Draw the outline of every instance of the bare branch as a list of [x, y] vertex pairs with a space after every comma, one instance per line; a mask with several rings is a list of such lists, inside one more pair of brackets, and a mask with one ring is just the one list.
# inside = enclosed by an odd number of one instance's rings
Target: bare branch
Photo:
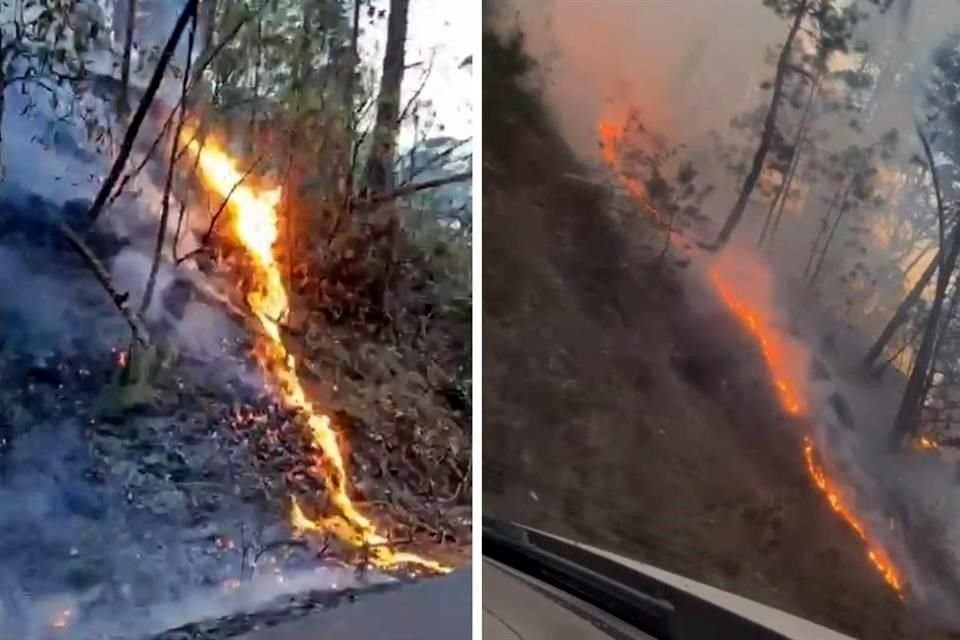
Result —
[[234, 183], [214, 214], [207, 230], [202, 237], [201, 242], [201, 246], [189, 252], [175, 262], [179, 264], [192, 257], [205, 251], [215, 229], [217, 223], [221, 215], [226, 208], [236, 190], [269, 155], [263, 154], [254, 161], [250, 166], [238, 180]]
[[[186, 97], [182, 95], [178, 102], [170, 112], [161, 129], [141, 161], [135, 168], [124, 176], [119, 186], [110, 198], [108, 206], [112, 204], [122, 193], [127, 184], [143, 170], [167, 133], [179, 108], [181, 108]], [[186, 96], [190, 96], [198, 83], [203, 73], [223, 48], [237, 35], [249, 16], [245, 16], [239, 20], [235, 26], [204, 59], [198, 66], [193, 78], [188, 87]], [[265, 6], [266, 2], [261, 7]]]
[[95, 221], [102, 211], [114, 186], [119, 179], [140, 129], [154, 99], [188, 21], [196, 11], [198, 0], [187, 0], [187, 1], [161, 54], [146, 91], [128, 128], [121, 146], [119, 154], [88, 213], [88, 217]]
[[435, 57], [435, 51], [431, 56], [429, 64], [427, 69], [422, 76], [421, 82], [407, 103], [402, 110], [398, 119], [398, 123], [402, 123], [407, 116], [411, 108], [415, 103], [421, 94], [432, 73]]
[[152, 263], [140, 309], [141, 314], [147, 310], [151, 302], [162, 255], [169, 215], [170, 198], [178, 156], [178, 147], [184, 124], [187, 107], [187, 102], [186, 98], [197, 25], [197, 5], [194, 4], [188, 41], [187, 57], [183, 77], [178, 121], [172, 142], [170, 158], [162, 200], [161, 213]]
[[412, 182], [413, 178], [417, 177], [426, 171], [438, 165], [440, 161], [452, 155], [457, 150], [471, 141], [470, 137], [457, 142], [446, 149], [430, 158], [424, 165], [412, 173], [410, 177], [401, 187]]
[[472, 179], [472, 172], [464, 172], [450, 176], [422, 182], [409, 184], [398, 188], [386, 193], [380, 194], [374, 194], [365, 200], [370, 204], [377, 204], [407, 196], [417, 192], [435, 188], [449, 184], [467, 181]]

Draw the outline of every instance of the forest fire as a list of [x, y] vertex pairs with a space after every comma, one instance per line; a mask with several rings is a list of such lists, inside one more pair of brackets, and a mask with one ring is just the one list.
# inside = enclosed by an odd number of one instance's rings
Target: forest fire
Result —
[[233, 239], [241, 245], [252, 261], [252, 283], [245, 299], [263, 331], [255, 349], [258, 360], [286, 404], [305, 415], [311, 439], [318, 452], [312, 468], [323, 480], [331, 504], [335, 507], [337, 514], [313, 520], [307, 516], [296, 499], [292, 497], [291, 524], [299, 532], [319, 532], [331, 534], [352, 547], [365, 551], [373, 564], [380, 568], [412, 565], [438, 572], [447, 572], [449, 568], [414, 554], [394, 551], [386, 538], [378, 533], [373, 523], [359, 512], [348, 494], [349, 483], [339, 442], [329, 417], [317, 411], [307, 397], [297, 373], [294, 356], [286, 350], [279, 328], [289, 312], [289, 298], [281, 276], [281, 267], [274, 252], [279, 230], [277, 206], [281, 195], [281, 189], [261, 190], [244, 184], [244, 173], [236, 168], [234, 160], [214, 141], [209, 139], [202, 145], [184, 130], [182, 140], [196, 159], [203, 184], [221, 197], [229, 199], [230, 229]]
[[903, 583], [899, 572], [886, 552], [880, 547], [870, 541], [865, 526], [852, 510], [844, 503], [840, 493], [823, 469], [816, 461], [813, 443], [808, 435], [804, 440], [804, 454], [807, 470], [816, 485], [826, 497], [831, 507], [867, 545], [868, 553], [868, 558], [881, 574], [886, 582], [902, 597]]
[[[792, 415], [802, 416], [806, 414], [800, 399], [802, 395], [801, 386], [791, 373], [792, 365], [780, 333], [773, 328], [771, 320], [758, 309], [754, 309], [744, 300], [736, 295], [735, 290], [722, 275], [720, 270], [715, 264], [710, 271], [710, 279], [723, 302], [749, 331], [760, 346], [783, 409]], [[809, 436], [804, 436], [804, 456], [806, 469], [814, 484], [825, 497], [832, 510], [847, 524], [866, 545], [868, 559], [881, 575], [886, 583], [901, 597], [903, 596], [903, 582], [901, 574], [885, 550], [870, 538], [866, 527], [850, 505], [844, 499], [837, 483], [828, 476], [824, 468], [817, 461], [813, 442]]]
[[[760, 347], [781, 406], [790, 415], [807, 416], [802, 383], [802, 375], [783, 333], [776, 329], [774, 319], [759, 305], [752, 304], [736, 290], [735, 284], [745, 279], [725, 275], [722, 263], [715, 263], [709, 270], [709, 279], [714, 289], [727, 308], [750, 333]], [[806, 470], [813, 483], [824, 496], [832, 509], [866, 545], [868, 559], [898, 597], [903, 598], [904, 586], [902, 574], [885, 550], [871, 538], [865, 525], [852, 506], [845, 501], [838, 485], [817, 460], [814, 444], [809, 436], [805, 436], [803, 451]], [[627, 124], [618, 125], [614, 121], [602, 120], [598, 127], [602, 157], [615, 171], [628, 190], [642, 202], [642, 186], [633, 184], [634, 180], [625, 175], [621, 167], [622, 140]], [[931, 440], [917, 446], [929, 447]]]
[[621, 118], [606, 118], [601, 120], [598, 126], [598, 135], [601, 154], [607, 164], [617, 172], [618, 178], [630, 194], [647, 212], [657, 223], [664, 224], [663, 216], [650, 204], [646, 187], [641, 182], [631, 175], [624, 162], [621, 152], [625, 145], [630, 144], [625, 138], [634, 130], [642, 132], [643, 128], [639, 121], [637, 114], [633, 113]]

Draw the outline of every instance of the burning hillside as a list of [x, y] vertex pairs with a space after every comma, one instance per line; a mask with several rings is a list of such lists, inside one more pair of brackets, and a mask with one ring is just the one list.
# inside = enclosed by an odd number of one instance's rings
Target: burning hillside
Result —
[[[774, 295], [772, 277], [760, 261], [731, 248], [707, 266], [708, 279], [716, 295], [754, 338], [767, 366], [771, 384], [786, 414], [802, 419], [798, 423], [810, 422], [806, 384], [811, 363], [807, 348], [788, 335], [773, 306]], [[819, 460], [814, 441], [815, 433], [807, 433], [803, 439], [802, 457], [811, 482], [820, 491], [831, 508], [864, 543], [866, 556], [887, 584], [902, 598], [906, 587], [902, 570], [897, 567], [885, 546], [870, 530], [846, 494], [842, 481], [833, 478]], [[624, 170], [624, 155], [630, 152], [629, 136], [639, 126], [634, 117], [619, 121], [603, 119], [598, 125], [598, 134], [601, 144], [601, 157], [643, 209], [649, 212], [648, 197], [637, 181]], [[682, 247], [680, 242], [673, 242], [674, 250], [691, 251]], [[662, 222], [657, 216], [654, 222]]]
[[244, 183], [244, 174], [236, 168], [234, 162], [214, 140], [208, 140], [202, 145], [186, 130], [181, 137], [196, 158], [202, 181], [219, 197], [229, 199], [230, 225], [233, 240], [239, 243], [249, 255], [253, 270], [246, 299], [264, 334], [257, 341], [255, 353], [268, 378], [274, 383], [285, 404], [304, 414], [317, 458], [311, 469], [322, 479], [333, 514], [319, 519], [311, 519], [305, 515], [296, 499], [292, 498], [291, 524], [299, 531], [327, 533], [358, 549], [368, 549], [374, 563], [383, 570], [404, 564], [421, 566], [434, 571], [444, 572], [449, 569], [440, 564], [409, 553], [395, 552], [388, 539], [379, 534], [371, 521], [359, 512], [348, 494], [349, 483], [341, 448], [342, 439], [335, 433], [329, 416], [317, 411], [307, 397], [298, 375], [296, 358], [285, 348], [279, 327], [287, 320], [290, 308], [288, 293], [283, 283], [275, 249], [279, 235], [279, 220], [276, 208], [282, 197], [279, 189], [256, 190]]
[[[754, 338], [767, 365], [771, 384], [785, 413], [808, 421], [806, 386], [810, 364], [806, 347], [788, 336], [771, 308], [773, 297], [771, 276], [759, 261], [731, 250], [724, 253], [708, 267], [708, 278], [717, 296]], [[845, 494], [842, 484], [830, 476], [818, 459], [812, 433], [804, 436], [802, 456], [811, 481], [823, 495], [830, 507], [864, 543], [866, 556], [887, 583], [900, 597], [904, 596], [906, 586], [902, 570], [898, 568], [882, 543], [874, 537]], [[644, 192], [635, 180], [624, 172], [623, 153], [629, 153], [629, 133], [636, 130], [638, 125], [634, 118], [621, 121], [603, 120], [598, 124], [598, 134], [601, 142], [602, 156], [630, 194], [639, 199], [639, 205], [645, 210], [649, 210]], [[674, 242], [674, 248], [681, 252], [680, 243]]]

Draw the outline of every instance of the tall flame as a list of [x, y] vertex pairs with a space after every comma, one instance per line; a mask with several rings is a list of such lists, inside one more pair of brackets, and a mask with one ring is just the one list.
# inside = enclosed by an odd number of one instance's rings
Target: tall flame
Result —
[[[787, 342], [776, 328], [772, 318], [737, 294], [735, 287], [724, 277], [716, 264], [709, 271], [710, 280], [719, 297], [730, 311], [751, 334], [759, 345], [775, 388], [780, 405], [789, 415], [804, 416], [807, 412], [803, 400], [803, 384], [798, 371], [788, 354]], [[830, 478], [822, 465], [817, 462], [813, 442], [809, 436], [805, 436], [803, 450], [805, 467], [812, 482], [822, 494], [831, 508], [865, 544], [867, 559], [898, 597], [903, 598], [904, 584], [902, 574], [886, 551], [871, 537], [864, 523], [845, 500], [836, 482]], [[620, 156], [626, 122], [611, 119], [600, 121], [598, 128], [602, 157], [611, 167], [628, 190], [649, 211], [644, 202], [642, 187], [624, 173]], [[674, 243], [674, 247], [679, 249], [679, 243]], [[929, 446], [926, 442], [920, 446]]]
[[290, 523], [296, 531], [329, 533], [353, 547], [366, 550], [372, 563], [383, 569], [403, 564], [416, 565], [438, 572], [448, 572], [449, 568], [415, 554], [394, 551], [385, 537], [378, 533], [372, 522], [358, 511], [348, 494], [349, 483], [337, 435], [328, 416], [317, 411], [307, 397], [296, 371], [295, 357], [287, 351], [280, 334], [280, 325], [289, 313], [289, 299], [274, 250], [279, 231], [277, 207], [281, 197], [281, 189], [258, 190], [243, 183], [244, 174], [236, 168], [234, 160], [214, 141], [209, 139], [201, 146], [191, 132], [183, 131], [182, 139], [195, 159], [204, 185], [221, 197], [229, 197], [230, 229], [234, 238], [247, 252], [253, 265], [253, 280], [245, 299], [264, 332], [255, 349], [260, 363], [268, 374], [284, 402], [305, 416], [312, 442], [318, 453], [313, 468], [323, 480], [330, 502], [338, 513], [321, 519], [312, 519], [305, 515], [296, 499], [292, 498]]

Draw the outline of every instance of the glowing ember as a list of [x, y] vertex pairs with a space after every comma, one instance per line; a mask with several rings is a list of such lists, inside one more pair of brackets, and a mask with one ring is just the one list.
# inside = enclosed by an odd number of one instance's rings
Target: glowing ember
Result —
[[939, 448], [939, 443], [927, 436], [920, 436], [915, 442], [916, 446], [921, 449], [935, 449]]
[[813, 444], [809, 437], [804, 437], [804, 453], [807, 469], [814, 482], [827, 498], [831, 507], [867, 545], [868, 551], [867, 555], [869, 560], [881, 574], [886, 582], [902, 597], [903, 583], [899, 572], [886, 552], [868, 539], [866, 528], [856, 515], [844, 502], [839, 492], [822, 468], [816, 463]]
[[281, 189], [257, 190], [243, 183], [243, 172], [237, 169], [233, 160], [215, 141], [207, 140], [202, 147], [189, 131], [183, 131], [182, 139], [198, 162], [201, 177], [206, 186], [221, 197], [229, 197], [230, 229], [235, 239], [247, 252], [253, 264], [254, 274], [246, 298], [264, 333], [256, 348], [257, 357], [287, 405], [305, 414], [311, 439], [317, 451], [312, 469], [324, 480], [329, 500], [339, 513], [322, 519], [311, 519], [305, 515], [296, 499], [292, 498], [291, 523], [296, 531], [329, 533], [354, 547], [368, 550], [371, 562], [382, 569], [401, 564], [414, 564], [439, 572], [448, 572], [449, 568], [416, 555], [392, 550], [387, 539], [378, 533], [372, 523], [356, 509], [348, 494], [348, 480], [337, 436], [327, 415], [317, 412], [307, 398], [296, 371], [296, 362], [282, 342], [279, 325], [289, 313], [289, 300], [281, 275], [281, 269], [274, 253], [279, 227], [276, 207], [281, 197]]
[[65, 609], [56, 614], [51, 622], [51, 626], [58, 629], [63, 629], [68, 626], [73, 615], [73, 611], [70, 609]]
[[[749, 305], [721, 275], [719, 268], [715, 265], [710, 271], [710, 280], [719, 297], [733, 314], [750, 332], [760, 347], [782, 408], [791, 415], [802, 416], [807, 413], [804, 405], [800, 373], [791, 361], [783, 334], [775, 329], [776, 323], [757, 306]], [[867, 558], [897, 595], [903, 598], [903, 576], [884, 549], [869, 537], [867, 529], [850, 505], [845, 502], [837, 485], [817, 461], [812, 440], [805, 435], [803, 452], [807, 471], [812, 481], [825, 497], [832, 510], [848, 525], [867, 547]], [[607, 118], [599, 123], [598, 127], [602, 157], [615, 171], [629, 192], [643, 204], [645, 193], [642, 186], [625, 174], [622, 168], [621, 153], [626, 122]], [[917, 443], [921, 448], [932, 448], [938, 445], [933, 441], [922, 436]], [[656, 221], [660, 218], [645, 205]], [[679, 243], [673, 243], [679, 249]]]

